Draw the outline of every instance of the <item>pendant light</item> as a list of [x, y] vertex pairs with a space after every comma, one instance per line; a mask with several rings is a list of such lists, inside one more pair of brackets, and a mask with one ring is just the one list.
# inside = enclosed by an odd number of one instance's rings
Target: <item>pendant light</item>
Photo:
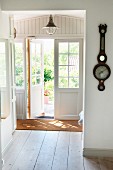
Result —
[[52, 15], [49, 16], [49, 21], [47, 25], [41, 29], [45, 29], [46, 31], [49, 35], [53, 35], [56, 31], [58, 29], [60, 29], [54, 24]]

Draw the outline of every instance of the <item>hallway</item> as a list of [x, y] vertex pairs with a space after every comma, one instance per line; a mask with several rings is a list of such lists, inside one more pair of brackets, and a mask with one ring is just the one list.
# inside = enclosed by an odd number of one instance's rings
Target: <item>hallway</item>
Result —
[[4, 170], [57, 170], [112, 170], [113, 168], [113, 159], [104, 159], [93, 158], [91, 159], [84, 158], [83, 159], [81, 147], [82, 149], [82, 134], [79, 132], [70, 132], [48, 131], [26, 131], [22, 130], [24, 131], [16, 131], [13, 136], [13, 141], [6, 155], [4, 155], [4, 159], [5, 163], [3, 169]]

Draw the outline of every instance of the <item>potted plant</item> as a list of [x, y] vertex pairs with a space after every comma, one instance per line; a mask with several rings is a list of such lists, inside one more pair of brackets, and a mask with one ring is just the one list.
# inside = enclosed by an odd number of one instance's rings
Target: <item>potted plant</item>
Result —
[[52, 72], [50, 69], [46, 68], [44, 70], [44, 90], [45, 88], [44, 95], [44, 102], [46, 105], [47, 103], [48, 105], [50, 92], [47, 88], [47, 82], [51, 81], [53, 79]]
[[48, 104], [49, 100], [49, 95], [51, 93], [47, 90], [45, 90], [44, 93], [44, 103], [47, 104]]

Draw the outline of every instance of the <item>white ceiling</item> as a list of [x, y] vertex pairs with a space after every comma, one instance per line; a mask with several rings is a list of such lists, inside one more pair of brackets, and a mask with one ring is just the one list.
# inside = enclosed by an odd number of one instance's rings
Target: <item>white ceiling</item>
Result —
[[65, 15], [77, 17], [84, 18], [85, 16], [85, 10], [50, 10], [46, 11], [40, 10], [42, 11], [11, 11], [7, 12], [11, 15], [14, 15], [14, 18], [17, 19], [21, 19], [35, 17], [37, 16], [48, 15], [52, 14], [53, 16], [56, 15]]

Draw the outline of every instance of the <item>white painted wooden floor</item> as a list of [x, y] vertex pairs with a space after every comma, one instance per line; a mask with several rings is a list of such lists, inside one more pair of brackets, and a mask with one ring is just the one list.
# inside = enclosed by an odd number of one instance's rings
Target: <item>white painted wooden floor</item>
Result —
[[16, 131], [13, 137], [13, 141], [7, 153], [8, 154], [5, 154], [3, 158], [5, 162], [3, 169], [4, 170], [57, 170], [113, 170], [113, 159], [107, 158], [102, 159], [96, 158], [89, 159], [85, 158], [83, 158], [82, 153], [82, 136], [80, 132], [75, 132], [43, 131]]

